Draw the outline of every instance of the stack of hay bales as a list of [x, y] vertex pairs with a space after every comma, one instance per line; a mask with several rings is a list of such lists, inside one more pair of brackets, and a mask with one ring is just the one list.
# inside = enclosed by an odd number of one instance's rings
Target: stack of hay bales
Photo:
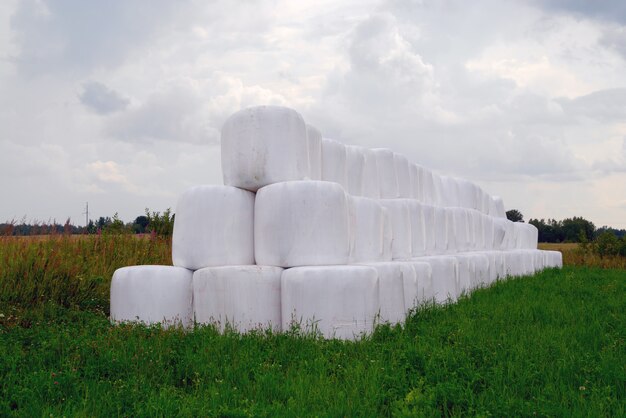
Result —
[[432, 301], [439, 303], [453, 302], [462, 294], [500, 279], [533, 273], [547, 267], [561, 267], [561, 253], [537, 250], [537, 229], [532, 225], [507, 221], [502, 199], [490, 195], [470, 181], [437, 174], [388, 149], [370, 149], [347, 145], [324, 137], [291, 108], [262, 106], [242, 110], [229, 117], [222, 130], [222, 162], [224, 186], [197, 186], [182, 194], [177, 206], [173, 239], [173, 266], [134, 266], [116, 270], [111, 285], [111, 321], [136, 321], [188, 327], [212, 322], [222, 329], [227, 325], [243, 332], [260, 327], [284, 331], [296, 324], [305, 329], [314, 329], [326, 337], [350, 339], [372, 330], [376, 322], [400, 323], [414, 306]]

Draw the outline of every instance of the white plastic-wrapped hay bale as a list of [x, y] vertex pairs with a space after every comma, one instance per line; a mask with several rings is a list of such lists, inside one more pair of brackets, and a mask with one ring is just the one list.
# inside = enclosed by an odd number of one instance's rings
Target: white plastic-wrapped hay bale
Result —
[[469, 293], [474, 287], [476, 279], [475, 253], [459, 253], [453, 255], [457, 262], [458, 290], [458, 294]]
[[436, 203], [435, 187], [434, 182], [433, 172], [426, 168], [422, 167], [421, 171], [423, 183], [422, 186], [423, 190], [422, 197], [422, 202], [426, 204], [434, 206]]
[[241, 110], [229, 117], [222, 128], [221, 137], [221, 155], [224, 184], [254, 191], [266, 185], [278, 182], [303, 179], [309, 176], [309, 164], [306, 125], [301, 115], [292, 109], [274, 106], [259, 106]]
[[488, 285], [492, 283], [498, 279], [504, 277], [504, 257], [500, 251], [489, 250], [489, 251], [476, 252], [475, 254], [481, 254], [487, 257], [488, 263], [488, 268], [485, 272], [481, 272], [481, 274], [486, 274], [483, 285]]
[[504, 242], [506, 231], [505, 219], [499, 218], [490, 217], [493, 224], [493, 232], [494, 230], [493, 237], [492, 248], [495, 250], [500, 250], [504, 249]]
[[412, 196], [411, 188], [410, 165], [408, 159], [403, 155], [398, 153], [394, 153], [394, 163], [398, 184], [398, 191], [399, 197], [404, 198], [411, 198]]
[[410, 198], [413, 199], [420, 200], [421, 196], [420, 189], [420, 182], [419, 169], [417, 165], [409, 162], [409, 176]]
[[534, 258], [534, 250], [526, 249], [517, 250], [521, 253], [522, 259], [522, 275], [526, 276], [527, 275], [532, 275], [535, 273]]
[[474, 255], [474, 265], [475, 271], [472, 283], [471, 284], [471, 289], [474, 289], [478, 287], [487, 286], [491, 283], [490, 268], [490, 260], [486, 252], [475, 252]]
[[481, 214], [483, 220], [484, 236], [484, 249], [488, 251], [494, 249], [494, 239], [495, 229], [494, 218], [484, 214]]
[[211, 267], [198, 270], [193, 274], [193, 300], [195, 321], [202, 324], [213, 323], [223, 330], [228, 326], [240, 332], [246, 332], [253, 329], [265, 329], [270, 328], [276, 331], [281, 331], [281, 293], [280, 289], [282, 268], [270, 266], [244, 265], [240, 266], [231, 266]]
[[405, 274], [407, 282], [415, 281], [415, 273], [412, 266], [409, 264], [397, 262], [381, 262], [377, 263], [363, 263], [362, 265], [370, 266], [377, 270], [379, 291], [379, 318], [381, 322], [386, 322], [393, 324], [402, 322], [405, 318], [406, 309], [405, 306], [405, 296], [404, 292], [405, 286]]
[[426, 255], [426, 242], [424, 220], [423, 206], [419, 201], [412, 199], [407, 199], [406, 201], [408, 206], [411, 226], [411, 244], [412, 256], [415, 257]]
[[451, 208], [446, 207], [442, 209], [445, 211], [446, 227], [446, 238], [447, 246], [446, 253], [456, 253], [458, 250], [456, 246], [456, 227], [454, 217], [454, 213]]
[[504, 223], [505, 231], [505, 236], [503, 242], [503, 249], [506, 250], [515, 249], [516, 242], [515, 229], [515, 223], [507, 219], [503, 219]]
[[536, 250], [531, 250], [533, 255], [533, 262], [534, 272], [536, 273], [542, 271], [545, 267], [544, 257], [542, 252], [543, 251], [539, 250], [534, 249]]
[[181, 195], [177, 204], [172, 243], [172, 257], [174, 265], [194, 270], [210, 266], [225, 265], [254, 264], [254, 248], [253, 229], [255, 197], [254, 193], [229, 186], [197, 186], [188, 190]]
[[373, 267], [363, 266], [319, 266], [317, 267], [298, 267], [285, 270], [282, 275], [281, 286], [282, 298], [281, 311], [283, 330], [288, 330], [295, 323], [305, 330], [317, 330], [326, 338], [354, 339], [362, 334], [371, 332], [377, 315], [379, 302], [378, 273]]
[[256, 264], [284, 267], [344, 264], [349, 262], [350, 241], [349, 218], [347, 198], [341, 186], [337, 183], [322, 181], [300, 181], [279, 183], [264, 187], [257, 192], [254, 215], [254, 245]]
[[432, 280], [433, 298], [436, 303], [445, 303], [449, 301], [454, 302], [458, 298], [460, 287], [458, 275], [458, 263], [455, 257], [451, 256], [439, 255], [441, 256], [431, 256], [415, 258], [413, 261], [425, 262], [431, 265], [432, 273]]
[[115, 271], [111, 282], [110, 297], [110, 318], [112, 323], [127, 322], [138, 322], [146, 324], [155, 324], [159, 323], [166, 327], [179, 325], [185, 327], [193, 326], [192, 311], [192, 271], [181, 267], [146, 265], [119, 268]]
[[415, 276], [415, 281], [405, 280], [405, 306], [408, 311], [423, 303], [429, 303], [434, 299], [432, 276], [432, 268], [429, 263], [419, 261], [419, 258], [406, 261], [412, 266]]
[[464, 252], [469, 251], [470, 246], [469, 239], [469, 214], [467, 209], [459, 207], [454, 208], [450, 208], [449, 210], [451, 213], [453, 218], [455, 235], [454, 234], [455, 245], [458, 252]]
[[488, 215], [489, 215], [490, 209], [490, 205], [492, 200], [490, 195], [481, 188], [481, 210], [483, 214]]
[[433, 172], [432, 174], [433, 178], [434, 204], [435, 206], [442, 207], [446, 206], [444, 193], [442, 177], [438, 174]]
[[504, 252], [505, 256], [506, 272], [506, 277], [518, 277], [524, 275], [525, 272], [523, 255], [522, 251], [513, 249], [514, 250], [508, 250]]
[[489, 208], [488, 215], [495, 218], [498, 218], [498, 213], [495, 200], [494, 200], [492, 196], [489, 200]]
[[443, 200], [444, 206], [449, 207], [460, 207], [459, 190], [458, 183], [456, 179], [452, 177], [446, 176], [441, 176], [443, 195]]
[[493, 196], [493, 199], [495, 204], [497, 217], [506, 219], [506, 212], [505, 210], [503, 201], [501, 197], [497, 196]]
[[435, 214], [435, 207], [430, 205], [422, 204], [422, 210], [424, 221], [424, 236], [425, 240], [426, 254], [434, 254], [436, 250], [436, 242], [435, 235], [436, 237]]
[[459, 205], [466, 208], [471, 209], [474, 207], [474, 191], [470, 182], [464, 179], [457, 179], [458, 190], [459, 196]]
[[392, 224], [391, 217], [387, 208], [381, 205], [383, 209], [383, 261], [391, 261], [393, 257], [392, 249], [393, 241], [393, 237]]
[[434, 209], [434, 228], [435, 234], [434, 238], [435, 242], [435, 254], [445, 254], [448, 249], [448, 243], [446, 211], [441, 207], [436, 206]]
[[562, 261], [562, 253], [558, 251], [548, 251], [544, 250], [542, 253], [544, 257], [544, 264], [545, 268], [561, 268], [563, 264]]
[[307, 124], [306, 126], [307, 130], [308, 159], [309, 163], [309, 178], [312, 180], [321, 180], [322, 160], [322, 136], [319, 130], [312, 126]]
[[384, 199], [399, 198], [399, 191], [398, 180], [395, 167], [394, 152], [388, 149], [378, 148], [371, 151], [375, 152], [378, 169], [380, 193], [380, 197]]
[[365, 164], [365, 155], [362, 147], [354, 146], [346, 146], [346, 159], [347, 181], [347, 187], [346, 191], [350, 194], [356, 196], [363, 196], [363, 183]]
[[383, 208], [377, 200], [363, 197], [349, 196], [350, 211], [351, 221], [350, 220], [351, 231], [350, 263], [375, 262], [383, 260], [383, 247], [384, 219]]
[[363, 148], [364, 161], [364, 165], [362, 187], [362, 196], [376, 199], [380, 198], [380, 191], [379, 174], [376, 153], [369, 149]]
[[406, 199], [379, 199], [380, 204], [388, 210], [389, 216], [391, 221], [392, 237], [392, 259], [406, 259], [411, 258], [411, 239], [411, 227], [409, 211], [409, 206]]
[[322, 180], [340, 184], [345, 189], [347, 189], [347, 170], [346, 161], [347, 157], [345, 145], [337, 141], [326, 138], [322, 138], [322, 169], [321, 174]]

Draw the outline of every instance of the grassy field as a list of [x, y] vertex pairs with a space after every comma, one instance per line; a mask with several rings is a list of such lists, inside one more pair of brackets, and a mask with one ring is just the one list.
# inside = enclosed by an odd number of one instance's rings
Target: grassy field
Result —
[[539, 243], [538, 248], [544, 250], [552, 250], [562, 252], [564, 265], [575, 266], [598, 267], [608, 269], [619, 269], [626, 270], [626, 257], [620, 256], [609, 256], [601, 257], [589, 251], [585, 251], [576, 243]]
[[0, 239], [0, 415], [33, 416], [139, 416], [150, 415], [173, 416], [441, 416], [626, 416], [626, 352], [624, 342], [626, 326], [626, 270], [576, 267], [545, 271], [535, 276], [498, 282], [446, 307], [422, 307], [400, 327], [379, 326], [375, 334], [356, 342], [326, 341], [294, 330], [283, 334], [221, 335], [208, 326], [190, 332], [133, 326], [113, 327], [108, 324], [108, 284], [115, 267], [138, 263], [169, 264], [169, 242], [120, 236], [65, 240], [61, 236], [55, 241], [37, 240], [32, 242]]

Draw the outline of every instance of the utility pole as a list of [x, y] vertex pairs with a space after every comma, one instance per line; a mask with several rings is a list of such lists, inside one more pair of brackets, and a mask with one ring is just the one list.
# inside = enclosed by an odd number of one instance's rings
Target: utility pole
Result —
[[85, 226], [87, 229], [89, 222], [89, 209], [88, 202], [86, 202], [86, 209], [84, 213], [86, 217], [86, 222]]

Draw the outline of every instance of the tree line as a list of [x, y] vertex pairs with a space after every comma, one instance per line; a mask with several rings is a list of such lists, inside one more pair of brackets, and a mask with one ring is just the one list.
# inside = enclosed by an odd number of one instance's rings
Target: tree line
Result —
[[69, 217], [63, 225], [55, 220], [45, 222], [34, 221], [27, 223], [24, 218], [20, 222], [14, 221], [0, 223], [0, 235], [11, 236], [53, 235], [96, 234], [152, 234], [165, 237], [172, 235], [175, 216], [169, 208], [162, 213], [146, 209], [145, 214], [136, 217], [132, 222], [124, 223], [115, 212], [112, 218], [108, 216], [89, 221], [87, 226], [77, 226], [72, 224]]
[[[626, 230], [604, 226], [597, 229], [592, 222], [581, 217], [574, 217], [561, 220], [549, 219], [530, 219], [528, 223], [534, 225], [538, 230], [538, 241], [541, 243], [579, 243], [582, 251], [596, 254], [601, 257], [608, 256], [626, 256]], [[514, 209], [506, 212], [507, 218], [515, 222], [523, 222], [523, 215], [517, 210]]]

